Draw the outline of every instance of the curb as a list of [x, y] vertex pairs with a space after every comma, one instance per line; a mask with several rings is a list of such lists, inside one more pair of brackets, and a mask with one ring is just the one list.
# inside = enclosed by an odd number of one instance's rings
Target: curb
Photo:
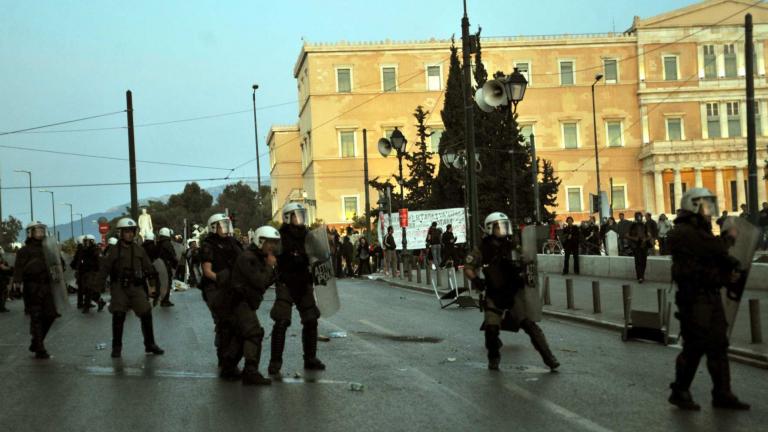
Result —
[[[623, 331], [624, 327], [622, 324], [573, 314], [569, 313], [544, 309], [542, 314], [555, 318], [589, 325], [619, 332]], [[729, 359], [739, 363], [763, 369], [768, 369], [768, 356], [748, 349], [735, 347], [729, 347]], [[389, 285], [418, 292], [429, 294], [434, 294], [433, 290], [410, 285], [406, 282], [392, 281], [383, 278], [379, 279], [370, 279], [373, 281], [379, 281]], [[681, 349], [681, 345], [668, 345], [677, 349]]]

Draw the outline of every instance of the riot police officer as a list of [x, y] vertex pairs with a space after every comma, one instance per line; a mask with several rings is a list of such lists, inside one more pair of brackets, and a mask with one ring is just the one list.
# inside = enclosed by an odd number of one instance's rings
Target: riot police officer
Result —
[[100, 251], [95, 242], [95, 237], [92, 235], [84, 235], [82, 241], [82, 246], [80, 250], [73, 260], [72, 266], [78, 271], [78, 291], [83, 291], [82, 312], [87, 314], [95, 301], [100, 313], [106, 304], [100, 297], [101, 288], [98, 284], [98, 275], [100, 264]]
[[116, 358], [121, 357], [123, 330], [127, 312], [131, 309], [140, 319], [146, 354], [162, 355], [164, 351], [155, 343], [151, 310], [149, 298], [157, 295], [151, 276], [155, 271], [143, 248], [134, 242], [138, 225], [130, 218], [126, 217], [119, 220], [116, 227], [120, 238], [119, 242], [111, 249], [106, 257], [102, 260], [99, 273], [99, 286], [104, 286], [108, 275], [111, 282], [111, 300], [109, 309], [112, 314], [112, 330], [113, 336], [111, 357]]
[[52, 288], [52, 281], [49, 264], [46, 260], [43, 242], [46, 236], [46, 225], [38, 221], [33, 221], [26, 226], [27, 238], [24, 245], [17, 253], [14, 270], [13, 281], [17, 286], [23, 283], [23, 295], [25, 307], [31, 317], [30, 326], [31, 342], [29, 350], [35, 353], [35, 358], [46, 359], [51, 358], [44, 345], [44, 340], [55, 319], [59, 316], [54, 303]]
[[82, 276], [78, 270], [78, 267], [80, 263], [83, 247], [84, 234], [79, 236], [75, 237], [75, 241], [76, 247], [74, 256], [70, 264], [70, 268], [75, 271], [77, 287], [77, 308], [80, 309], [84, 307], [85, 301], [85, 294], [86, 290], [84, 281], [82, 280]]
[[276, 287], [276, 299], [270, 312], [270, 316], [274, 322], [271, 338], [271, 357], [268, 368], [269, 375], [279, 375], [283, 360], [282, 356], [285, 345], [286, 332], [291, 323], [291, 308], [295, 305], [299, 313], [302, 325], [302, 341], [304, 356], [304, 368], [308, 370], [324, 370], [325, 366], [317, 357], [318, 323], [320, 313], [314, 297], [312, 276], [310, 272], [309, 258], [305, 250], [305, 242], [308, 231], [306, 224], [306, 210], [300, 203], [289, 203], [283, 209], [283, 223], [280, 229], [282, 244], [282, 250], [277, 258], [278, 268], [278, 283]]
[[670, 386], [673, 391], [668, 401], [684, 410], [699, 410], [700, 406], [694, 402], [689, 390], [702, 356], [707, 356], [707, 367], [713, 383], [712, 405], [717, 408], [746, 410], [751, 406], [742, 402], [731, 392], [729, 362], [727, 354], [728, 347], [727, 324], [720, 291], [721, 287], [733, 281], [736, 262], [729, 256], [726, 245], [729, 239], [712, 235], [711, 217], [717, 214], [716, 196], [705, 188], [693, 188], [683, 194], [674, 227], [667, 236], [672, 258], [672, 276], [678, 288], [675, 298], [678, 309], [676, 316], [680, 320], [683, 349], [677, 357], [675, 380]]
[[178, 261], [175, 250], [171, 242], [171, 230], [168, 228], [161, 228], [158, 233], [159, 237], [158, 247], [159, 249], [159, 256], [165, 265], [167, 273], [167, 282], [169, 288], [161, 300], [160, 307], [171, 307], [175, 305], [170, 300], [170, 295], [174, 273], [178, 266]]
[[[534, 347], [540, 354], [545, 364], [553, 371], [560, 365], [548, 346], [544, 333], [536, 323], [513, 308], [515, 301], [520, 301], [521, 297], [515, 295], [525, 287], [524, 268], [521, 264], [512, 226], [505, 213], [496, 212], [491, 214], [485, 219], [484, 226], [486, 235], [482, 240], [481, 245], [473, 250], [466, 258], [465, 273], [476, 288], [485, 292], [483, 303], [484, 319], [482, 327], [485, 333], [485, 345], [488, 352], [488, 369], [499, 370], [501, 341], [500, 334], [501, 329], [517, 332], [521, 329], [528, 334]], [[480, 279], [478, 274], [481, 269], [485, 279]]]
[[230, 369], [235, 368], [241, 353], [244, 355], [245, 361], [242, 377], [243, 385], [269, 385], [272, 381], [260, 374], [259, 369], [264, 331], [256, 314], [267, 288], [274, 283], [276, 274], [275, 269], [277, 262], [276, 255], [280, 254], [281, 238], [280, 233], [272, 226], [263, 226], [256, 230], [251, 244], [237, 259], [231, 273], [231, 282], [227, 295], [223, 295], [218, 298], [226, 324], [233, 326], [234, 334], [226, 351], [224, 368]]
[[[220, 368], [224, 364], [223, 357], [224, 349], [228, 346], [231, 333], [226, 326], [219, 325], [219, 318], [213, 306], [219, 285], [223, 287], [228, 283], [230, 270], [242, 251], [242, 246], [233, 236], [233, 228], [230, 218], [221, 212], [213, 215], [208, 219], [208, 226], [209, 234], [203, 239], [201, 247], [200, 258], [203, 274], [200, 286], [203, 297], [207, 304], [212, 315], [215, 327], [215, 345]], [[222, 370], [222, 378], [234, 378], [239, 376], [235, 370]]]

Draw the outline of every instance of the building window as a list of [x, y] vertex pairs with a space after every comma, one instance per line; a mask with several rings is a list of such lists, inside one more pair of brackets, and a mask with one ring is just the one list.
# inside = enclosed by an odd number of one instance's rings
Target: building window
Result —
[[382, 67], [382, 90], [385, 92], [393, 92], [397, 91], [397, 71], [395, 67]]
[[429, 138], [430, 140], [430, 146], [429, 151], [434, 152], [438, 152], [440, 140], [443, 134], [444, 129], [440, 128], [432, 128], [432, 133]]
[[664, 80], [669, 81], [674, 81], [678, 80], [678, 57], [674, 55], [667, 55], [663, 56], [664, 76]]
[[741, 137], [741, 126], [740, 113], [739, 102], [726, 102], [727, 114], [728, 137]]
[[530, 66], [528, 62], [517, 62], [513, 67], [517, 68], [519, 73], [523, 75], [528, 83], [528, 87], [529, 86], [531, 85], [530, 72]]
[[337, 68], [337, 92], [342, 93], [347, 93], [351, 92], [352, 88], [351, 81], [351, 73], [352, 73], [350, 68]]
[[339, 134], [340, 149], [341, 157], [345, 158], [348, 157], [355, 157], [355, 131], [351, 130], [346, 131], [340, 131]]
[[524, 143], [530, 145], [530, 135], [534, 133], [533, 130], [533, 125], [529, 124], [525, 125], [520, 125], [520, 135], [522, 136], [523, 140]]
[[342, 207], [344, 220], [350, 221], [358, 215], [358, 196], [342, 196]]
[[682, 118], [666, 118], [667, 140], [670, 141], [678, 141], [683, 140], [683, 125]]
[[609, 147], [621, 147], [625, 144], [623, 142], [622, 125], [621, 121], [607, 121], [606, 124], [606, 142]]
[[735, 48], [735, 44], [728, 44], [724, 46], [724, 57], [725, 73], [725, 77], [732, 78], [737, 76], [737, 57]]
[[707, 125], [707, 133], [709, 138], [717, 138], [721, 137], [720, 119], [719, 112], [719, 103], [706, 103]]
[[569, 212], [582, 212], [582, 191], [581, 187], [567, 187], [567, 208]]
[[442, 91], [442, 79], [441, 66], [437, 65], [435, 66], [427, 66], [427, 91]]
[[574, 149], [579, 147], [578, 139], [578, 122], [567, 122], [562, 124], [562, 137], [563, 147], [567, 149]]
[[754, 103], [755, 128], [755, 135], [758, 136], [762, 136], [762, 129], [760, 111], [760, 102], [756, 100]]
[[604, 67], [605, 83], [616, 83], [618, 80], [618, 64], [616, 59], [603, 59]]
[[627, 208], [626, 201], [626, 185], [612, 185], [611, 197], [610, 197], [613, 209], [622, 210]]
[[575, 81], [574, 76], [574, 61], [560, 61], [559, 65], [560, 67], [560, 85], [573, 85]]
[[703, 47], [704, 57], [704, 77], [707, 79], [715, 79], [717, 76], [717, 66], [715, 50], [715, 45], [706, 45]]

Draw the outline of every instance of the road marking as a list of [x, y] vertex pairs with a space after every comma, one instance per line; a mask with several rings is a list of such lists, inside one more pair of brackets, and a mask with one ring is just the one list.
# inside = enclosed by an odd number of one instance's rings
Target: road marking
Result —
[[533, 403], [537, 404], [546, 410], [561, 417], [566, 420], [577, 425], [586, 430], [597, 432], [611, 432], [612, 430], [604, 427], [561, 406], [553, 402], [533, 394], [523, 388], [509, 383], [505, 383], [504, 387], [519, 397]]

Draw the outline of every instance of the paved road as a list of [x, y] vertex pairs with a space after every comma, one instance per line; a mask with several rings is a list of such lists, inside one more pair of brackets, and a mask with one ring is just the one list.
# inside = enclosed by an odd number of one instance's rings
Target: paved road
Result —
[[[621, 342], [614, 332], [548, 319], [541, 324], [563, 366], [560, 373], [548, 373], [523, 334], [503, 334], [502, 372], [487, 371], [479, 326], [481, 315], [475, 310], [439, 309], [433, 296], [395, 288], [382, 282], [347, 280], [340, 282], [343, 310], [320, 325], [324, 334], [343, 330], [349, 336], [320, 344], [320, 355], [330, 368], [326, 372], [294, 379], [294, 372], [301, 372], [300, 329], [294, 325], [290, 330], [285, 365], [286, 380], [267, 388], [243, 388], [240, 384], [221, 382], [216, 378], [210, 317], [196, 290], [175, 295], [176, 308], [155, 310], [157, 338], [168, 354], [160, 357], [144, 356], [137, 319], [128, 318], [123, 360], [112, 361], [108, 350], [96, 350], [96, 344], [110, 340], [109, 314], [71, 314], [55, 323], [47, 345], [55, 358], [36, 362], [27, 351], [26, 323], [17, 301], [11, 304], [14, 313], [0, 315], [0, 426], [7, 431], [154, 430], [173, 431], [270, 429], [328, 431], [376, 430], [389, 431], [437, 430], [458, 431], [502, 429], [557, 431], [589, 430], [655, 431], [682, 430], [713, 431], [763, 429], [768, 422], [766, 371], [737, 364], [732, 365], [735, 387], [741, 397], [755, 404], [752, 411], [744, 413], [718, 413], [709, 407], [709, 381], [703, 367], [693, 387], [694, 396], [705, 405], [701, 413], [679, 412], [665, 402], [676, 350], [654, 344]], [[269, 330], [268, 300], [259, 314]], [[350, 391], [351, 382], [365, 384], [364, 392]]]

